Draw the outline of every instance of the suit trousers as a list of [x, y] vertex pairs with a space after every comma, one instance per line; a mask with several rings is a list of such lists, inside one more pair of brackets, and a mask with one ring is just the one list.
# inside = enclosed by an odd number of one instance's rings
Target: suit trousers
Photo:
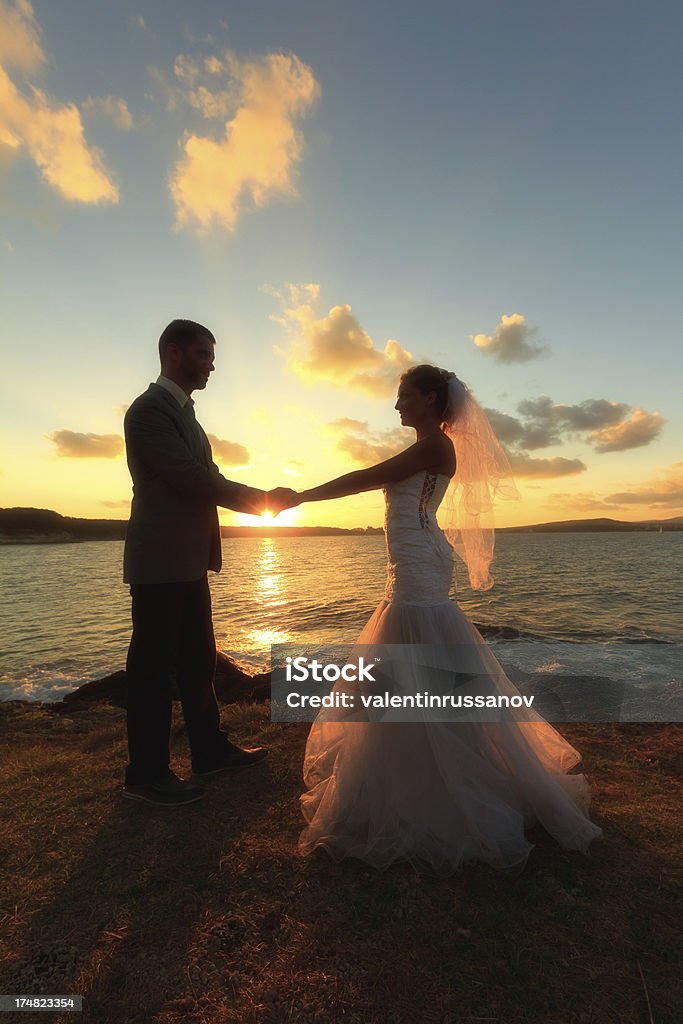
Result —
[[125, 775], [126, 785], [161, 781], [169, 771], [172, 716], [172, 685], [176, 681], [185, 720], [194, 770], [200, 770], [218, 762], [233, 746], [220, 728], [220, 716], [213, 683], [216, 664], [216, 651], [208, 580], [205, 573], [199, 580], [188, 582], [131, 585], [133, 631], [126, 663], [127, 687], [127, 728], [129, 761]]

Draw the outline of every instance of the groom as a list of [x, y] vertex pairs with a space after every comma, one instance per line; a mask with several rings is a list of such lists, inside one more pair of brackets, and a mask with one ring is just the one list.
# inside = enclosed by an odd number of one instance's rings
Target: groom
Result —
[[[214, 368], [215, 339], [208, 329], [190, 320], [173, 320], [158, 339], [162, 374], [129, 406], [124, 419], [127, 460], [133, 483], [133, 498], [124, 551], [124, 582], [131, 584], [133, 631], [127, 659], [127, 726], [129, 761], [125, 773], [124, 796], [157, 804], [176, 805], [197, 801], [205, 791], [193, 782], [181, 780], [169, 769], [173, 677], [177, 682], [190, 745], [193, 774], [197, 777], [256, 764], [267, 756], [266, 748], [242, 749], [232, 744], [220, 727], [220, 716], [213, 685], [216, 657], [207, 570], [218, 572], [221, 567], [221, 539], [216, 505], [257, 515], [267, 509], [268, 492], [224, 479], [213, 461], [208, 439], [195, 417], [192, 391], [204, 389]], [[284, 487], [272, 493], [274, 508], [286, 503], [289, 493]]]

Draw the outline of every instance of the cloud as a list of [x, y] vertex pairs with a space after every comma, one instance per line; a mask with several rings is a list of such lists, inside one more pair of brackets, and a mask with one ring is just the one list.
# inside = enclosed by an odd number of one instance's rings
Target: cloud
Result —
[[610, 502], [595, 496], [594, 492], [551, 492], [548, 500], [542, 504], [553, 509], [557, 512], [595, 512], [603, 514], [624, 508], [622, 504]]
[[199, 86], [188, 92], [187, 98], [191, 105], [197, 109], [207, 119], [227, 118], [233, 109], [235, 101], [235, 95], [233, 90], [213, 91], [203, 86]]
[[110, 95], [105, 97], [96, 98], [90, 97], [83, 102], [82, 108], [85, 113], [99, 114], [112, 122], [121, 130], [128, 131], [133, 128], [133, 119], [126, 101]]
[[368, 425], [367, 421], [362, 421], [346, 417], [342, 417], [335, 420], [328, 424], [329, 428], [335, 431], [349, 431], [362, 433], [368, 431]]
[[350, 457], [355, 462], [366, 465], [381, 462], [395, 455], [407, 446], [405, 430], [398, 429], [370, 432], [367, 422], [343, 418], [328, 423], [328, 429], [336, 439], [336, 448]]
[[526, 323], [525, 317], [517, 312], [510, 315], [503, 314], [492, 336], [481, 333], [469, 336], [475, 345], [484, 353], [491, 356], [500, 363], [521, 363], [537, 358], [550, 351], [548, 346], [535, 344], [531, 339], [538, 333], [538, 328], [530, 328]]
[[520, 420], [508, 414], [503, 413], [493, 408], [485, 408], [484, 410], [489, 419], [494, 432], [498, 440], [503, 444], [523, 444], [525, 436], [525, 429]]
[[543, 458], [535, 458], [521, 452], [509, 452], [509, 456], [513, 474], [518, 477], [552, 478], [576, 474], [586, 471], [587, 467], [580, 459], [569, 459], [561, 457]]
[[248, 449], [242, 445], [228, 440], [223, 440], [212, 434], [207, 434], [215, 459], [228, 468], [240, 468], [250, 465], [250, 455]]
[[592, 432], [589, 441], [599, 453], [628, 450], [648, 445], [659, 435], [665, 421], [663, 416], [658, 413], [649, 413], [637, 407], [630, 418], [613, 426]]
[[182, 83], [192, 86], [195, 84], [201, 72], [200, 64], [193, 58], [187, 55], [180, 55], [175, 59], [174, 66], [174, 73], [176, 78]]
[[683, 507], [683, 461], [679, 461], [664, 469], [660, 470], [644, 484], [629, 491], [615, 493], [606, 496], [605, 501], [618, 502], [627, 505], [642, 504], [650, 506], [654, 509]]
[[589, 399], [574, 405], [555, 403], [550, 397], [544, 395], [518, 403], [516, 410], [522, 414], [522, 419], [490, 409], [486, 409], [494, 431], [502, 443], [512, 444], [521, 449], [532, 450], [563, 444], [565, 439], [575, 439], [585, 434], [585, 441], [599, 453], [628, 450], [651, 443], [659, 434], [665, 421], [659, 413], [649, 413], [640, 409], [633, 410], [628, 404], [602, 399]]
[[[296, 127], [297, 120], [308, 113], [320, 93], [319, 86], [310, 68], [294, 55], [270, 53], [258, 60], [241, 62], [234, 54], [226, 54], [224, 72], [230, 76], [228, 86], [218, 90], [199, 84], [200, 66], [190, 58], [178, 57], [175, 67], [176, 77], [186, 90], [186, 98], [208, 118], [223, 118], [232, 111], [222, 133], [216, 137], [188, 134], [183, 146], [183, 155], [174, 168], [170, 182], [170, 191], [176, 208], [176, 227], [191, 226], [205, 234], [215, 223], [233, 231], [240, 214], [250, 205], [262, 208], [275, 196], [296, 196], [294, 172], [303, 154], [303, 137]], [[215, 77], [220, 73], [212, 66], [208, 73]]]
[[222, 73], [225, 69], [225, 63], [223, 62], [215, 56], [210, 57], [205, 59], [203, 63], [205, 73], [217, 75]]
[[[487, 407], [485, 410], [497, 437], [504, 444], [513, 445], [519, 449], [532, 450], [563, 444], [561, 432], [561, 424], [553, 417], [533, 419], [523, 420]], [[518, 405], [519, 410], [521, 406], [536, 404], [532, 402], [527, 403], [523, 402]]]
[[301, 286], [289, 285], [290, 305], [284, 308], [282, 315], [272, 315], [271, 319], [283, 326], [289, 335], [291, 344], [285, 349], [275, 347], [276, 352], [285, 357], [291, 370], [308, 383], [323, 381], [334, 386], [360, 392], [375, 398], [387, 398], [395, 392], [400, 376], [414, 361], [414, 357], [395, 340], [388, 340], [383, 350], [376, 348], [370, 336], [361, 326], [350, 305], [333, 306], [323, 318], [316, 318], [315, 307], [319, 292], [317, 283]]
[[[174, 75], [180, 86], [176, 91], [178, 100], [182, 99], [198, 111], [208, 120], [232, 118], [240, 108], [243, 93], [241, 77], [234, 56], [227, 52], [224, 60], [214, 56], [208, 57], [201, 61], [188, 55], [179, 55], [174, 62]], [[213, 79], [220, 76], [224, 79], [219, 88]]]
[[[575, 439], [581, 437], [600, 454], [610, 451], [622, 451], [648, 444], [659, 434], [665, 419], [658, 413], [647, 413], [640, 409], [632, 410], [629, 405], [604, 399], [589, 399], [574, 405], [556, 404], [548, 395], [518, 402], [517, 411], [523, 415], [519, 418], [490, 408], [484, 409], [496, 436], [508, 454], [514, 474], [519, 477], [548, 479], [581, 473], [588, 468], [582, 460], [559, 457], [545, 458], [532, 457], [529, 452], [556, 445], [563, 445], [565, 439]], [[600, 499], [595, 499], [598, 503], [595, 507], [602, 507]]]
[[113, 459], [121, 455], [124, 449], [124, 441], [120, 435], [99, 435], [92, 433], [79, 433], [68, 430], [59, 430], [50, 435], [49, 439], [55, 444], [59, 456], [70, 458], [100, 458]]
[[125, 508], [129, 508], [131, 501], [130, 499], [121, 499], [119, 500], [101, 500], [100, 504], [108, 508], [114, 509]]
[[33, 97], [29, 101], [21, 94], [2, 68], [0, 68], [0, 141], [14, 149], [24, 147], [48, 183], [68, 200], [93, 204], [117, 202], [119, 193], [105, 171], [100, 150], [86, 145], [79, 110], [73, 104], [58, 106], [39, 89], [32, 87]]
[[174, 84], [163, 70], [154, 65], [148, 65], [147, 70], [154, 86], [158, 90], [158, 95], [151, 93], [146, 93], [144, 97], [151, 101], [156, 102], [162, 102], [165, 108], [168, 112], [172, 112], [176, 110], [178, 106], [180, 98], [180, 94]]
[[577, 405], [567, 405], [555, 403], [547, 396], [539, 396], [538, 398], [521, 402], [517, 406], [518, 411], [538, 425], [555, 428], [563, 427], [574, 431], [599, 430], [622, 421], [630, 410], [630, 406], [605, 399], [589, 399]]
[[27, 92], [22, 92], [8, 73], [7, 68], [13, 68], [21, 74], [33, 73], [41, 69], [45, 59], [31, 5], [25, 0], [19, 0], [11, 8], [4, 0], [0, 0], [0, 144], [19, 154], [27, 153], [40, 171], [44, 179], [65, 198], [71, 201], [96, 204], [118, 202], [118, 190], [106, 172], [100, 150], [87, 144], [79, 111], [73, 104], [62, 104], [31, 83], [27, 85]]
[[32, 6], [28, 0], [18, 0], [13, 4], [0, 0], [0, 64], [27, 73], [39, 71], [46, 61], [46, 56], [40, 41], [40, 29], [36, 21]]
[[548, 506], [574, 512], [600, 512], [604, 514], [637, 506], [645, 506], [655, 512], [665, 511], [676, 512], [683, 509], [683, 461], [679, 461], [659, 471], [645, 483], [627, 491], [611, 493], [601, 497], [593, 492], [553, 492], [549, 494]]

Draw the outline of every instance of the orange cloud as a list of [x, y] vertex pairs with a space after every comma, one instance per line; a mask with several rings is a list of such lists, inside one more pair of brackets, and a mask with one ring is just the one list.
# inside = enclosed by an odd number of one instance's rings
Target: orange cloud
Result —
[[627, 491], [607, 495], [605, 500], [611, 502], [617, 502], [628, 505], [641, 504], [648, 505], [654, 509], [669, 508], [683, 508], [683, 461], [679, 461], [657, 472], [644, 484]]
[[114, 509], [118, 509], [129, 508], [131, 503], [131, 499], [120, 499], [118, 500], [101, 500], [100, 504], [108, 508]]
[[377, 348], [348, 305], [333, 306], [323, 318], [316, 318], [315, 307], [320, 287], [314, 283], [302, 286], [289, 285], [290, 303], [281, 316], [271, 316], [273, 320], [285, 328], [290, 337], [290, 346], [286, 349], [274, 348], [278, 354], [284, 355], [290, 368], [302, 379], [309, 382], [324, 381], [335, 386], [361, 392], [375, 398], [387, 398], [395, 392], [400, 376], [414, 361], [414, 357], [395, 340], [388, 340], [383, 350]]
[[213, 453], [215, 459], [226, 467], [233, 468], [247, 467], [250, 463], [250, 455], [248, 449], [242, 445], [228, 440], [223, 440], [212, 434], [207, 434]]
[[46, 63], [46, 56], [40, 41], [40, 29], [36, 21], [32, 5], [26, 0], [19, 0], [13, 5], [0, 0], [0, 63], [6, 67], [12, 67], [23, 72], [36, 72]]
[[523, 477], [551, 478], [577, 474], [587, 470], [586, 465], [579, 459], [569, 459], [561, 457], [543, 458], [536, 458], [529, 456], [525, 453], [518, 453], [508, 452], [514, 476]]
[[[249, 200], [257, 207], [265, 206], [274, 196], [295, 196], [294, 171], [302, 156], [303, 140], [295, 122], [308, 112], [319, 94], [319, 86], [310, 68], [293, 55], [268, 54], [260, 60], [241, 62], [234, 54], [227, 54], [224, 66], [232, 80], [228, 88], [221, 91], [197, 85], [199, 66], [187, 58], [176, 61], [176, 77], [189, 87], [189, 100], [207, 117], [224, 117], [232, 106], [237, 108], [226, 124], [223, 136], [218, 138], [189, 134], [184, 143], [184, 154], [175, 167], [170, 182], [170, 189], [176, 210], [176, 227], [191, 226], [204, 233], [215, 223], [232, 230]], [[217, 75], [216, 67], [212, 65], [207, 73]]]
[[120, 435], [99, 435], [91, 433], [79, 433], [64, 429], [55, 432], [48, 438], [56, 445], [58, 456], [70, 458], [100, 458], [113, 459], [121, 455], [124, 449], [124, 441]]
[[492, 336], [482, 333], [469, 336], [475, 345], [483, 352], [491, 356], [501, 363], [525, 362], [538, 357], [549, 351], [549, 347], [536, 344], [532, 339], [537, 334], [538, 328], [529, 328], [523, 315], [518, 313], [507, 315], [503, 314]]
[[612, 512], [624, 507], [619, 503], [613, 503], [598, 497], [592, 492], [552, 492], [549, 496], [549, 500], [543, 503], [546, 506], [558, 510], [569, 512]]
[[41, 172], [44, 179], [68, 200], [86, 203], [109, 203], [118, 201], [118, 191], [104, 168], [101, 151], [86, 143], [79, 111], [73, 104], [60, 104], [34, 85], [29, 85], [30, 97], [21, 92], [6, 70], [13, 67], [22, 74], [38, 71], [46, 60], [39, 38], [39, 31], [30, 2], [19, 0], [13, 8], [0, 0], [0, 143], [17, 153], [26, 152]]
[[[201, 62], [187, 55], [179, 55], [174, 64], [174, 74], [181, 87], [178, 91], [178, 97], [184, 99], [207, 119], [225, 119], [233, 115], [240, 106], [241, 89], [239, 71], [233, 79], [234, 58], [228, 53], [225, 60], [212, 56]], [[218, 75], [228, 82], [221, 88], [217, 88], [214, 79]], [[208, 76], [208, 85], [201, 81]]]
[[596, 512], [609, 513], [615, 510], [624, 510], [634, 506], [644, 506], [656, 513], [661, 511], [678, 512], [683, 510], [683, 460], [660, 470], [648, 481], [629, 490], [600, 496], [592, 492], [551, 492], [547, 506], [574, 512]]
[[90, 97], [83, 102], [82, 108], [85, 113], [98, 114], [110, 121], [121, 130], [128, 131], [133, 128], [133, 119], [126, 101], [121, 98], [109, 95], [105, 97]]
[[408, 446], [412, 442], [406, 431], [399, 428], [381, 431], [370, 431], [367, 422], [345, 418], [341, 418], [328, 424], [328, 429], [336, 438], [336, 447], [356, 462], [365, 465], [374, 464], [390, 458]]
[[647, 445], [659, 435], [665, 421], [663, 416], [657, 412], [649, 413], [637, 407], [630, 418], [625, 421], [598, 431], [593, 431], [589, 439], [589, 443], [593, 444], [597, 452], [623, 451]]

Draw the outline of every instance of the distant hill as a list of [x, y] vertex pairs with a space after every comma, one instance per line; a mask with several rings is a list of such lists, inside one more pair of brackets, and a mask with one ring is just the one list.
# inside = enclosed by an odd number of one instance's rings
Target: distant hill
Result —
[[501, 533], [510, 532], [609, 532], [658, 531], [661, 527], [662, 531], [683, 530], [683, 516], [666, 519], [632, 522], [622, 521], [609, 518], [601, 518], [578, 520], [566, 520], [525, 526], [497, 528], [497, 532]]
[[[96, 520], [66, 517], [52, 510], [29, 508], [0, 509], [0, 545], [47, 543], [68, 543], [97, 540], [124, 540], [128, 520], [100, 519]], [[382, 534], [382, 528], [370, 527], [349, 529], [330, 527], [256, 526], [221, 526], [222, 537], [309, 536], [355, 535]]]
[[[65, 517], [52, 510], [29, 508], [0, 509], [0, 545], [48, 543], [71, 543], [98, 540], [124, 540], [127, 521], [110, 519], [86, 519]], [[525, 526], [498, 528], [498, 533], [601, 532], [656, 531], [673, 531], [683, 529], [683, 516], [668, 519], [628, 522], [607, 518], [559, 521]], [[222, 537], [252, 537], [331, 536], [342, 535], [365, 536], [381, 534], [382, 528], [372, 527], [347, 529], [331, 527], [262, 526], [221, 526]]]
[[104, 540], [121, 539], [125, 537], [126, 521], [105, 519], [95, 520], [65, 517], [54, 511], [33, 508], [0, 509], [0, 544], [76, 542], [90, 540]]

